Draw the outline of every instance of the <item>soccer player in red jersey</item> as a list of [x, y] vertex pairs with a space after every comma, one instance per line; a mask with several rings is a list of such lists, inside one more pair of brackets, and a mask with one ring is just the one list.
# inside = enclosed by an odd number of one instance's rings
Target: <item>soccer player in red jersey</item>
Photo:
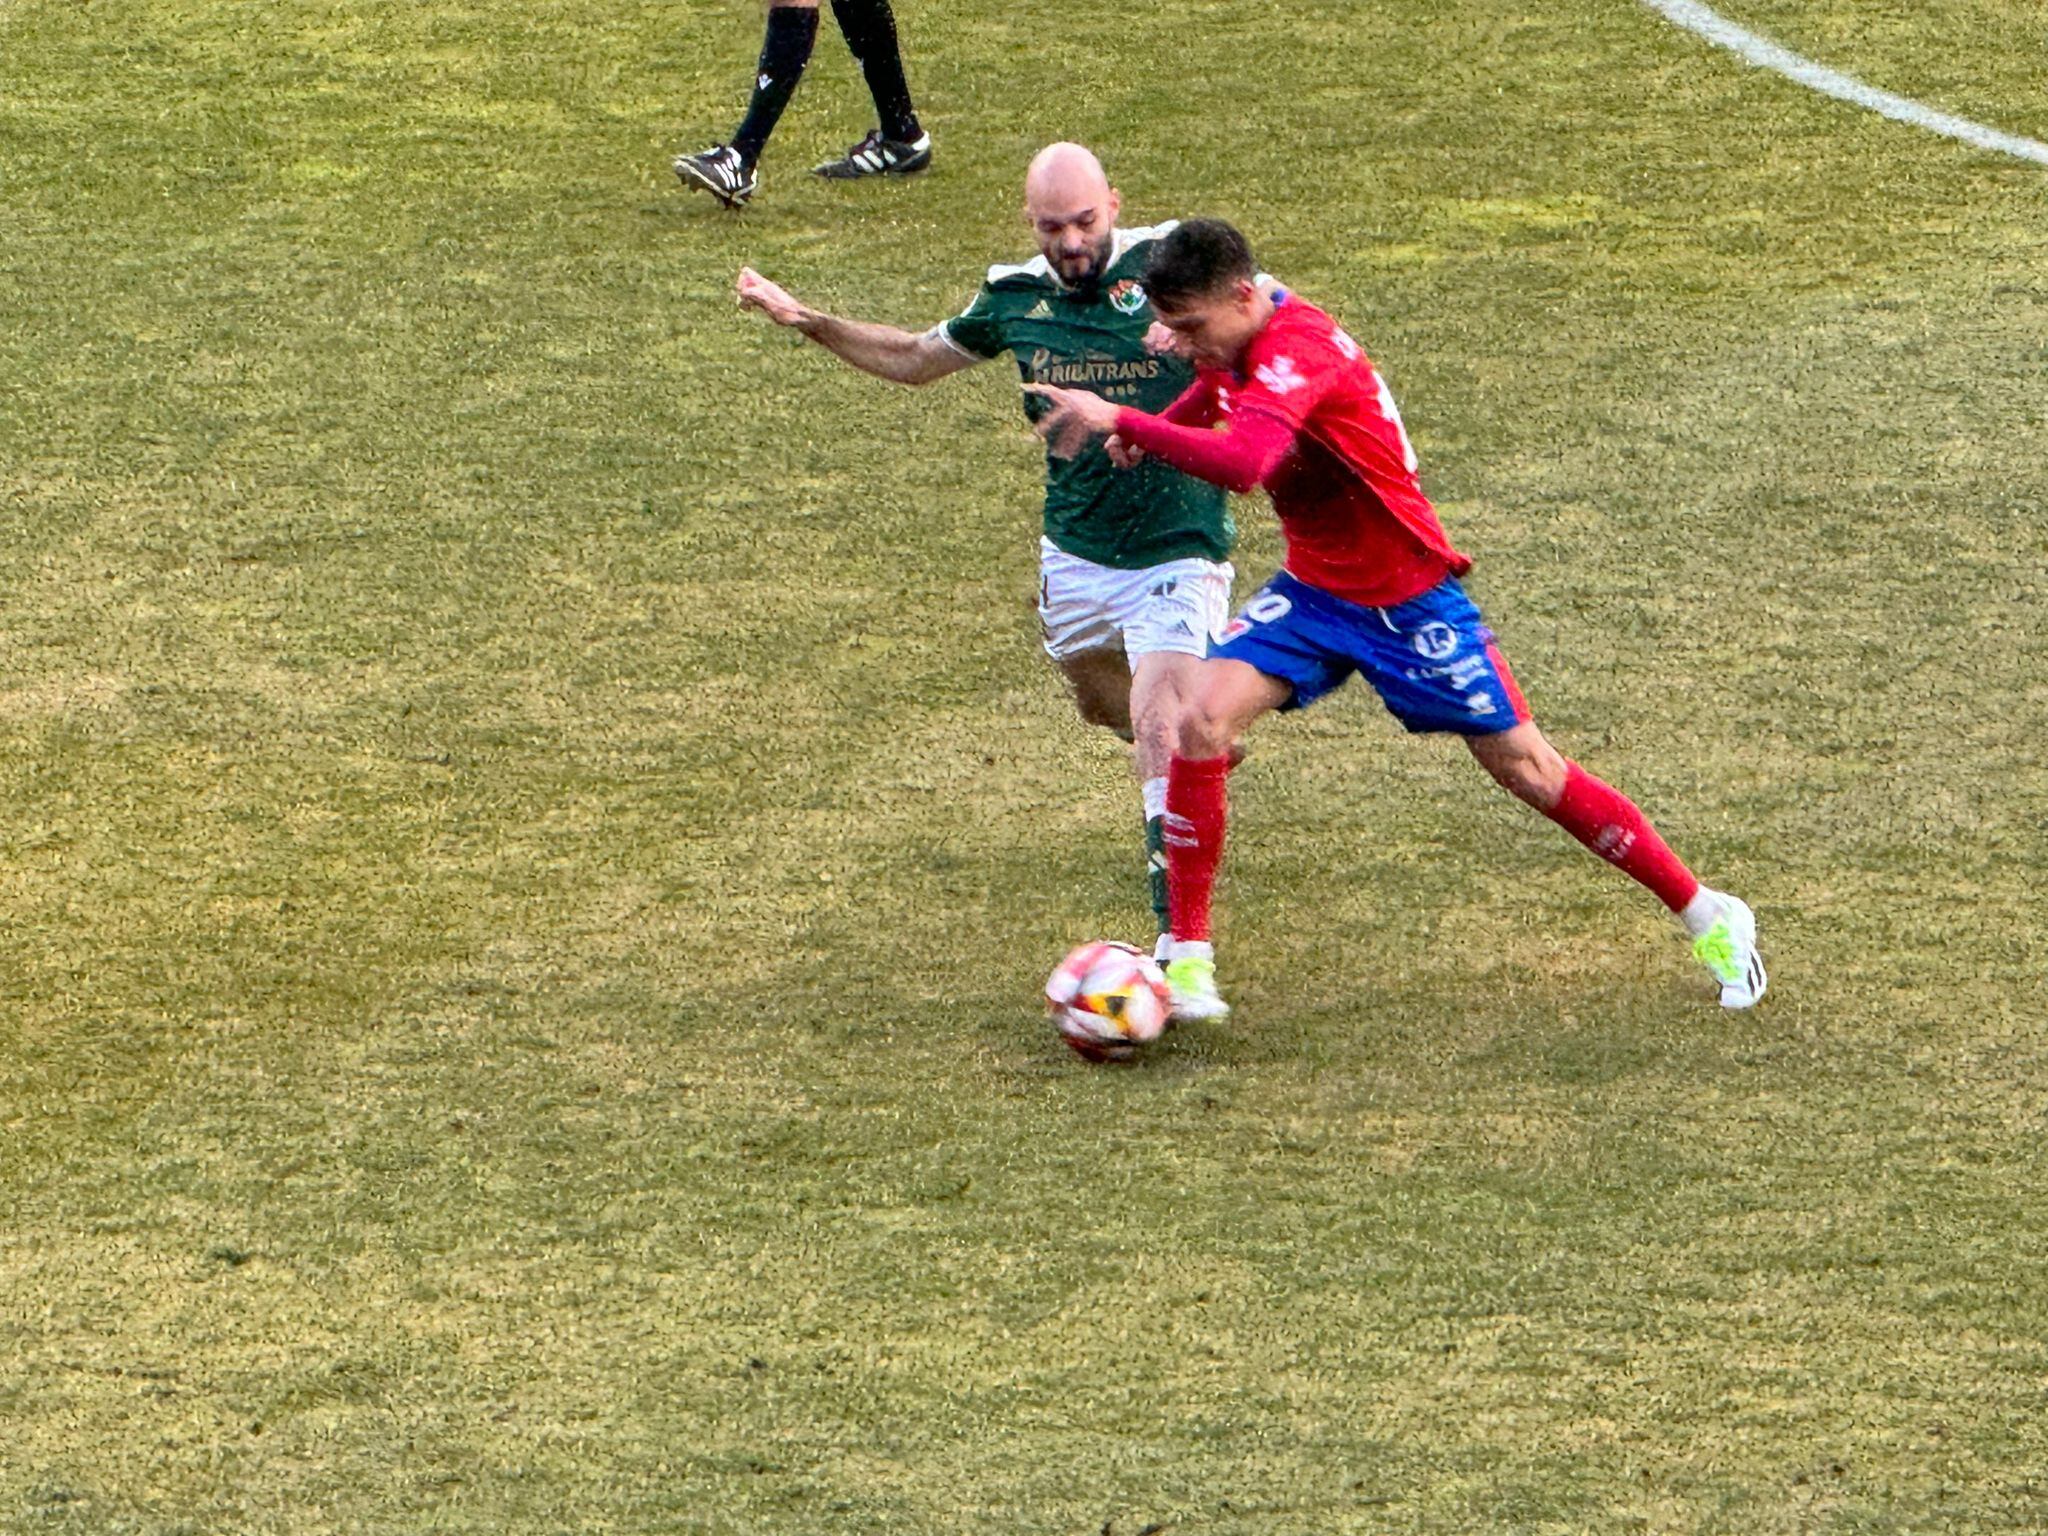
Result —
[[1285, 292], [1262, 292], [1245, 238], [1219, 220], [1184, 222], [1149, 257], [1143, 281], [1156, 313], [1198, 370], [1197, 381], [1162, 414], [1147, 414], [1080, 391], [1027, 385], [1055, 406], [1038, 428], [1062, 452], [1106, 432], [1111, 458], [1127, 466], [1147, 455], [1238, 492], [1265, 486], [1285, 533], [1286, 561], [1212, 647], [1186, 708], [1168, 778], [1167, 833], [1173, 943], [1167, 968], [1180, 1017], [1219, 1017], [1229, 1010], [1215, 987], [1209, 900], [1225, 837], [1227, 753], [1245, 727], [1271, 710], [1302, 708], [1361, 672], [1408, 731], [1457, 733], [1494, 780], [1650, 890], [1680, 919], [1729, 1008], [1751, 1007], [1767, 987], [1752, 911], [1743, 901], [1700, 884], [1628, 798], [1560, 754], [1537, 727], [1492, 634], [1457, 579], [1471, 564], [1450, 542], [1416, 478], [1416, 458], [1389, 390], [1361, 349], [1327, 314]]

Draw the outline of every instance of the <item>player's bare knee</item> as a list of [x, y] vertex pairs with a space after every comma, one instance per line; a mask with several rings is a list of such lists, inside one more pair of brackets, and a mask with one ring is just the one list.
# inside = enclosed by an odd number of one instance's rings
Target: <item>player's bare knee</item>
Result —
[[1154, 708], [1134, 715], [1132, 737], [1145, 757], [1162, 764], [1175, 754], [1179, 737], [1177, 713], [1171, 709]]
[[1490, 775], [1513, 796], [1540, 811], [1549, 811], [1563, 794], [1565, 771], [1562, 759], [1553, 750], [1533, 750], [1501, 754], [1477, 754]]
[[1538, 765], [1530, 759], [1521, 758], [1490, 768], [1495, 780], [1513, 796], [1537, 809], [1545, 809], [1555, 796], [1546, 796], [1546, 783]]
[[1192, 759], [1205, 759], [1220, 756], [1227, 752], [1235, 735], [1231, 722], [1198, 701], [1182, 710], [1177, 722], [1177, 741], [1174, 749], [1179, 756]]

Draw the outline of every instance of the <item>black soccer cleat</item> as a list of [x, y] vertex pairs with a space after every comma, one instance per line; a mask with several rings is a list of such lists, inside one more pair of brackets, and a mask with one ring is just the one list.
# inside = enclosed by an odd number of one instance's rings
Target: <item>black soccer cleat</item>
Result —
[[679, 155], [672, 163], [673, 170], [685, 186], [698, 188], [709, 193], [729, 209], [740, 209], [750, 200], [758, 184], [756, 169], [742, 159], [738, 150], [729, 145], [715, 145], [701, 153]]
[[887, 139], [879, 128], [871, 131], [841, 157], [821, 163], [813, 168], [813, 174], [826, 179], [849, 180], [881, 175], [906, 176], [925, 170], [932, 162], [932, 141], [929, 132], [922, 133], [914, 142]]

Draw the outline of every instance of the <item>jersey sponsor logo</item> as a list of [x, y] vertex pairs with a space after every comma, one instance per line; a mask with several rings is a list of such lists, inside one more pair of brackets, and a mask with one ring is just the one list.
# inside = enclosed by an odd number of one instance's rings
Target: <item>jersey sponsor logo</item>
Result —
[[1031, 381], [1065, 386], [1074, 385], [1089, 387], [1122, 384], [1159, 378], [1162, 370], [1162, 361], [1156, 358], [1128, 361], [1085, 355], [1079, 359], [1063, 358], [1048, 348], [1041, 347], [1033, 350], [1028, 363]]
[[1141, 284], [1130, 278], [1120, 281], [1109, 289], [1106, 296], [1109, 303], [1116, 311], [1127, 316], [1136, 314], [1143, 309], [1147, 301], [1147, 296]]
[[1420, 656], [1433, 661], [1444, 661], [1456, 652], [1458, 644], [1458, 635], [1451, 626], [1440, 621], [1429, 621], [1413, 632], [1410, 637], [1411, 646]]
[[1283, 356], [1275, 358], [1271, 363], [1261, 365], [1253, 376], [1275, 394], [1283, 396], [1304, 385], [1307, 381], [1299, 372], [1291, 358]]

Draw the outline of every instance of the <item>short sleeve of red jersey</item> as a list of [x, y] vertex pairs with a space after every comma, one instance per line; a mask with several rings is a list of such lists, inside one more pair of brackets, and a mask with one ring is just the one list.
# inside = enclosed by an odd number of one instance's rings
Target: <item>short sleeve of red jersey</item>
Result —
[[1339, 385], [1350, 360], [1342, 354], [1331, 336], [1300, 326], [1271, 327], [1255, 339], [1246, 362], [1246, 377], [1230, 390], [1232, 409], [1261, 411], [1279, 418], [1298, 433], [1316, 406]]

